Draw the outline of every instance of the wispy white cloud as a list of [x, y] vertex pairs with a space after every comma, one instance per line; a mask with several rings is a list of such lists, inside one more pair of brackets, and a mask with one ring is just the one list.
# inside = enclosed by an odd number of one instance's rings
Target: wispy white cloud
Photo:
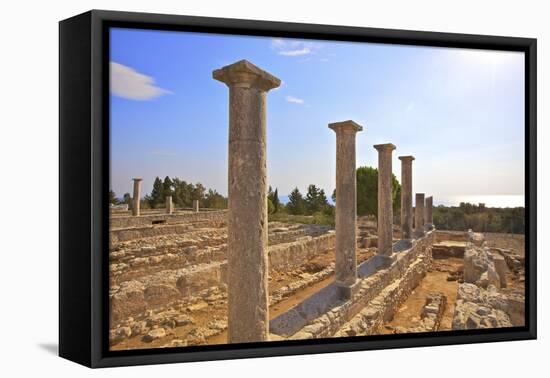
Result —
[[293, 96], [288, 95], [290, 96], [286, 96], [285, 98], [287, 102], [298, 104], [304, 104], [304, 100]]
[[298, 56], [302, 56], [312, 54], [321, 47], [317, 43], [302, 41], [287, 40], [276, 38], [271, 40], [271, 48], [276, 51], [278, 55], [293, 57]]
[[114, 62], [110, 62], [110, 89], [113, 94], [120, 97], [132, 100], [145, 101], [153, 99], [172, 92], [157, 86], [156, 87], [154, 78], [141, 73], [130, 67]]
[[415, 104], [414, 102], [410, 102], [406, 107], [406, 112], [410, 112], [415, 109]]

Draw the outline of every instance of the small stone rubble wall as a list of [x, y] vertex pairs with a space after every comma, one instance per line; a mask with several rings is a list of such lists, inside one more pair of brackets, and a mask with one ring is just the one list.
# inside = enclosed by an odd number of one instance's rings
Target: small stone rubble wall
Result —
[[317, 237], [306, 236], [294, 242], [276, 245], [269, 248], [269, 270], [290, 271], [302, 265], [313, 257], [334, 248], [335, 239], [335, 235], [334, 231], [329, 231], [328, 233]]
[[[133, 259], [128, 262], [123, 262], [124, 254], [112, 253], [117, 262], [111, 264], [111, 317], [113, 321], [138, 314], [146, 309], [152, 309], [175, 300], [186, 300], [205, 290], [226, 285], [227, 262], [226, 257], [226, 244], [200, 250], [195, 246], [184, 247], [179, 254], [171, 253], [156, 254], [155, 248], [145, 246], [132, 252]], [[334, 247], [334, 231], [315, 237], [307, 236], [295, 242], [274, 245], [269, 247], [270, 270], [287, 271], [295, 269], [318, 254], [324, 253]], [[332, 265], [322, 271], [295, 283], [292, 287], [284, 287], [273, 296], [272, 303], [276, 303], [297, 289], [322, 280], [335, 271]], [[195, 264], [181, 268], [182, 261]], [[120, 278], [128, 279], [131, 272], [135, 278], [129, 281], [124, 281]], [[173, 269], [178, 265], [180, 269]], [[136, 258], [136, 253], [141, 256]]]
[[427, 297], [420, 316], [420, 320], [408, 327], [398, 327], [394, 328], [394, 333], [410, 333], [431, 332], [438, 331], [440, 326], [441, 320], [445, 311], [447, 303], [447, 298], [443, 293], [437, 292], [430, 292]]
[[[333, 284], [323, 289], [323, 293], [318, 293], [284, 314], [272, 320], [270, 324], [271, 331], [276, 335], [293, 339], [303, 339], [355, 334], [370, 334], [383, 320], [391, 318], [398, 307], [407, 297], [425, 275], [431, 262], [431, 247], [433, 240], [433, 232], [429, 232], [425, 237], [415, 241], [410, 249], [394, 254], [392, 264], [387, 268], [381, 269], [358, 281], [358, 287], [352, 295], [350, 300], [342, 301], [337, 294]], [[359, 333], [358, 328], [347, 322], [365, 325]]]
[[463, 258], [465, 251], [465, 243], [461, 242], [442, 242], [433, 245], [432, 252], [432, 257], [435, 259], [444, 259], [453, 257], [458, 258]]
[[168, 224], [209, 220], [224, 221], [226, 217], [227, 211], [225, 210], [214, 210], [210, 211], [202, 211], [197, 213], [193, 212], [178, 212], [171, 214], [167, 214], [162, 212], [150, 214], [143, 214], [139, 216], [111, 217], [110, 222], [110, 228], [114, 229], [136, 227], [149, 226], [154, 224], [154, 222], [164, 222]]
[[434, 244], [436, 244], [445, 241], [464, 242], [468, 242], [468, 233], [463, 231], [450, 231], [436, 230], [435, 233], [434, 240]]
[[225, 226], [225, 220], [212, 219], [214, 220], [203, 220], [178, 224], [161, 224], [138, 227], [116, 229], [110, 230], [110, 245], [112, 246], [117, 243], [139, 239], [174, 234], [179, 234], [191, 231], [200, 228], [204, 228], [208, 227], [213, 228], [219, 228]]
[[452, 325], [454, 330], [524, 326], [525, 304], [524, 294], [516, 291], [506, 290], [506, 273], [508, 268], [505, 257], [491, 250], [484, 245], [484, 239], [482, 234], [477, 234], [470, 232], [470, 239], [464, 257], [464, 283], [459, 285]]

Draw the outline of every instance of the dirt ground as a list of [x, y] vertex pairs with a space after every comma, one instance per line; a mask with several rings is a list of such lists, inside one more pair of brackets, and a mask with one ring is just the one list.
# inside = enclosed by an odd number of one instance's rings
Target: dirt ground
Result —
[[[448, 281], [447, 279], [452, 272], [460, 278], [463, 267], [463, 258], [448, 258], [444, 259], [434, 259], [431, 269], [426, 276], [399, 309], [392, 320], [386, 323], [380, 332], [384, 334], [394, 333], [394, 329], [398, 327], [406, 328], [410, 328], [412, 324], [419, 321], [421, 312], [427, 297], [430, 292], [441, 292], [446, 296], [447, 300], [446, 308], [441, 321], [439, 331], [451, 330], [455, 304], [456, 300], [459, 281], [455, 280]], [[517, 235], [497, 233], [485, 233], [486, 246], [506, 249], [510, 249], [515, 251], [523, 257], [525, 254], [525, 240], [524, 235]], [[506, 291], [525, 291], [525, 285], [522, 277], [508, 270], [507, 275], [507, 287]], [[438, 244], [447, 244], [444, 240]], [[450, 242], [450, 244], [457, 244], [457, 242]]]
[[434, 260], [433, 266], [419, 285], [411, 294], [399, 309], [392, 320], [384, 325], [381, 331], [382, 334], [390, 334], [397, 327], [409, 328], [414, 323], [420, 321], [420, 316], [427, 297], [430, 292], [440, 292], [447, 297], [447, 304], [440, 326], [441, 331], [451, 329], [454, 307], [456, 300], [458, 285], [458, 281], [447, 281], [450, 272], [460, 270], [463, 265], [463, 260], [459, 258], [450, 258], [441, 260]]

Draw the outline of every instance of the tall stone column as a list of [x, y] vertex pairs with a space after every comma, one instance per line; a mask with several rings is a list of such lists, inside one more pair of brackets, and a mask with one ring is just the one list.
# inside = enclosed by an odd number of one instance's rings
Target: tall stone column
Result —
[[233, 64], [214, 71], [213, 78], [226, 84], [229, 88], [229, 136], [228, 199], [228, 343], [236, 343], [264, 341], [268, 339], [268, 302], [267, 209], [266, 138], [266, 99], [268, 91], [280, 85], [280, 80], [245, 60]]
[[378, 254], [384, 256], [391, 256], [393, 252], [392, 248], [393, 240], [393, 224], [392, 189], [392, 152], [396, 147], [392, 143], [375, 145], [374, 148], [378, 150], [378, 218], [377, 222], [378, 230]]
[[328, 127], [336, 132], [336, 212], [335, 216], [336, 226], [336, 236], [335, 249], [336, 255], [335, 280], [341, 291], [342, 297], [349, 298], [352, 294], [352, 289], [357, 280], [356, 233], [356, 210], [357, 206], [356, 189], [356, 133], [362, 131], [362, 127], [352, 120], [328, 124]]
[[425, 209], [425, 193], [416, 193], [415, 200], [415, 236], [418, 238], [424, 236], [425, 232], [424, 231], [425, 217], [424, 219], [425, 213], [424, 215]]
[[425, 198], [425, 226], [427, 230], [431, 230], [433, 227], [433, 196], [430, 196]]
[[132, 209], [132, 215], [135, 216], [140, 216], [140, 211], [141, 185], [142, 179], [140, 178], [133, 178], [132, 180], [134, 181], [133, 188]]
[[413, 221], [412, 198], [412, 162], [416, 159], [412, 156], [400, 156], [401, 164], [401, 230], [402, 234], [401, 238], [404, 240], [409, 240], [413, 238]]
[[199, 211], [199, 200], [193, 200], [193, 211], [198, 213]]
[[173, 209], [172, 196], [167, 196], [166, 199], [166, 212], [167, 214], [171, 214], [173, 213]]

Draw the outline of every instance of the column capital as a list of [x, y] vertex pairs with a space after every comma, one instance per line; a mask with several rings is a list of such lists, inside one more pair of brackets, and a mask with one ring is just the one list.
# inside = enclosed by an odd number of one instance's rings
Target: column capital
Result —
[[398, 159], [404, 162], [411, 162], [415, 160], [415, 157], [411, 155], [407, 156], [399, 156]]
[[142, 178], [132, 178], [133, 181], [142, 181]]
[[213, 71], [213, 77], [214, 79], [224, 83], [229, 87], [253, 88], [261, 90], [266, 92], [272, 89], [279, 87], [281, 83], [280, 79], [259, 68], [246, 60], [240, 60], [240, 61]]
[[355, 122], [351, 120], [348, 120], [344, 121], [331, 123], [327, 126], [336, 132], [341, 131], [351, 132], [355, 132], [355, 133], [363, 130], [363, 127]]
[[387, 144], [382, 144], [374, 145], [373, 147], [380, 152], [390, 152], [396, 149], [396, 147], [394, 144], [390, 143], [385, 143]]

